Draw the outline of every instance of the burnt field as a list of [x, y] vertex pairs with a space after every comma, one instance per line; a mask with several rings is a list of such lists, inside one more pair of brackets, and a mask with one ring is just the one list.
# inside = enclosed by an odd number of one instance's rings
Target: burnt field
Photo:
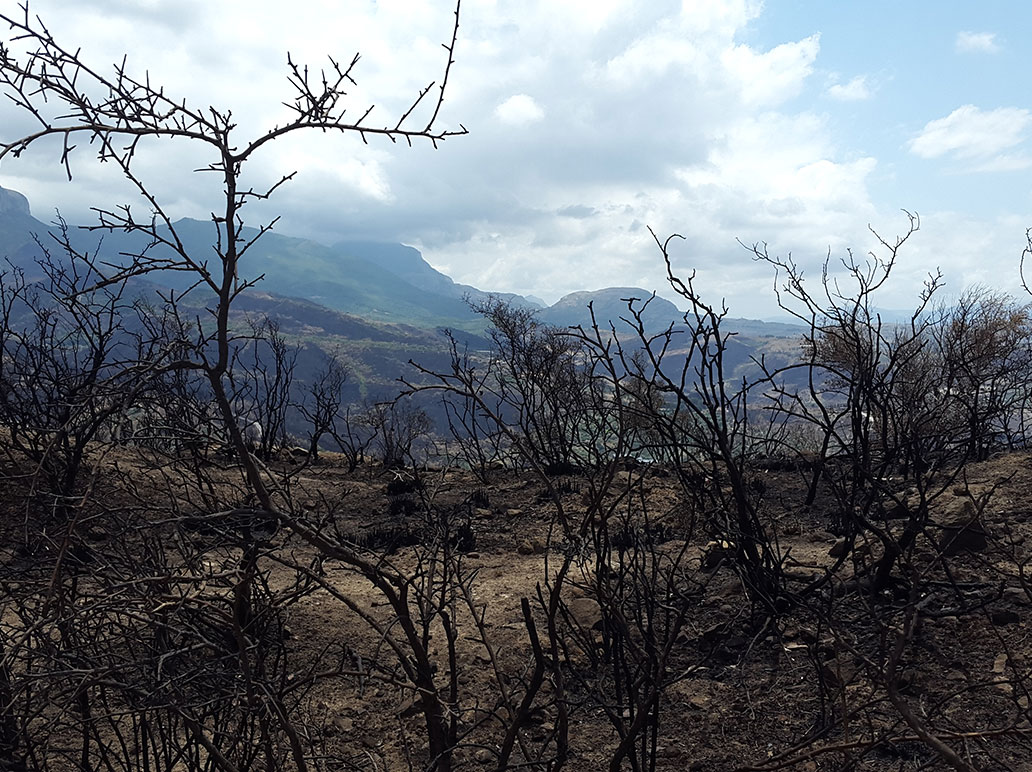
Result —
[[[881, 582], [886, 540], [914, 527], [914, 516], [891, 510], [866, 533], [844, 536], [835, 502], [825, 490], [807, 506], [811, 465], [758, 463], [748, 469], [772, 560], [762, 588], [741, 545], [716, 537], [693, 486], [715, 483], [664, 465], [620, 462], [603, 469], [552, 477], [501, 469], [479, 479], [468, 471], [429, 467], [391, 470], [369, 463], [349, 472], [334, 454], [314, 465], [267, 462], [280, 519], [259, 514], [239, 466], [222, 460], [196, 466], [145, 449], [105, 447], [89, 459], [90, 472], [69, 519], [55, 520], [33, 496], [31, 468], [6, 468], [3, 569], [3, 749], [6, 768], [49, 769], [560, 769], [1024, 769], [1030, 751], [1029, 694], [1028, 455], [1014, 452], [977, 463], [927, 504], [918, 534]], [[914, 508], [915, 490], [891, 491], [905, 508]]]

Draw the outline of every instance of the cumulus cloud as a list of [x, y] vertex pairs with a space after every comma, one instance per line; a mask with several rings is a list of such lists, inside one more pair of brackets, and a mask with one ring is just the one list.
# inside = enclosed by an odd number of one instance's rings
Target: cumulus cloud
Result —
[[[646, 226], [690, 234], [700, 270], [709, 273], [715, 293], [731, 294], [744, 283], [723, 276], [729, 257], [750, 265], [734, 238], [770, 238], [774, 231], [804, 233], [821, 244], [843, 221], [845, 208], [865, 213], [867, 162], [841, 161], [820, 119], [780, 112], [807, 87], [821, 49], [818, 35], [759, 46], [742, 35], [763, 11], [757, 0], [647, 5], [627, 0], [555, 4], [539, 0], [515, 6], [484, 1], [464, 3], [459, 43], [441, 118], [443, 126], [468, 125], [470, 136], [443, 143], [439, 148], [325, 135], [273, 142], [249, 165], [249, 183], [260, 189], [297, 168], [300, 174], [269, 203], [255, 204], [251, 215], [282, 216], [276, 230], [330, 241], [350, 237], [405, 241], [423, 248], [429, 261], [448, 267], [456, 279], [492, 290], [528, 292], [552, 298], [591, 284], [664, 286], [664, 268]], [[58, 0], [36, 0], [34, 7], [64, 40], [86, 40], [90, 61], [118, 61], [127, 46], [131, 68], [145, 69], [173, 95], [232, 109], [245, 135], [282, 121], [289, 91], [284, 76], [285, 52], [317, 69], [329, 54], [346, 63], [360, 41], [362, 55], [348, 96], [356, 116], [375, 103], [369, 124], [392, 123], [429, 82], [438, 78], [444, 61], [439, 43], [450, 34], [449, 15], [432, 2], [411, 2], [401, 14], [389, 4], [358, 0], [348, 7], [346, 25], [328, 23], [325, 4], [301, 2], [287, 15], [276, 2], [234, 0], [196, 5], [173, 26], [159, 3], [135, 0], [131, 14], [121, 15], [113, 0], [99, 14], [88, 3], [66, 10]], [[219, 191], [193, 175], [169, 184], [160, 167], [169, 160], [182, 170], [204, 165], [163, 146], [152, 161], [174, 215], [204, 216]], [[417, 109], [412, 126], [428, 117]]]
[[988, 163], [1003, 156], [1004, 152], [1022, 143], [1032, 120], [1032, 113], [1027, 109], [1008, 107], [985, 110], [969, 104], [961, 106], [945, 117], [929, 121], [924, 127], [907, 145], [912, 153], [924, 158], [952, 157], [959, 160]]
[[955, 47], [958, 52], [965, 53], [996, 53], [1000, 50], [994, 33], [962, 31], [957, 34], [955, 42]]
[[736, 45], [725, 51], [722, 57], [723, 64], [734, 77], [746, 104], [753, 106], [770, 106], [777, 105], [798, 94], [804, 81], [811, 73], [814, 62], [819, 52], [819, 35], [815, 34], [801, 41], [782, 44], [766, 52], [759, 52], [747, 45]]
[[[462, 3], [462, 25], [439, 125], [469, 127], [470, 134], [438, 145], [316, 134], [268, 144], [249, 164], [247, 184], [262, 190], [296, 169], [300, 173], [268, 203], [249, 205], [249, 215], [282, 216], [277, 231], [332, 241], [351, 237], [412, 243], [457, 280], [492, 290], [531, 293], [550, 299], [592, 285], [665, 287], [665, 270], [647, 225], [659, 234], [682, 233], [677, 266], [697, 270], [709, 297], [736, 299], [752, 293], [741, 314], [765, 313], [753, 298], [770, 298], [770, 277], [758, 269], [736, 241], [762, 241], [818, 266], [829, 248], [858, 247], [868, 222], [884, 223], [868, 192], [873, 177], [887, 173], [878, 159], [844, 145], [832, 117], [808, 108], [807, 94], [827, 94], [820, 111], [837, 108], [830, 101], [869, 98], [874, 87], [866, 75], [831, 84], [819, 82], [823, 40], [807, 28], [797, 36], [758, 43], [764, 3], [757, 0], [645, 3], [626, 0], [502, 3], [489, 0]], [[347, 104], [356, 119], [372, 104], [369, 125], [392, 125], [427, 84], [440, 81], [445, 58], [440, 42], [451, 38], [451, 11], [430, 0], [396, 3], [350, 0], [346, 8], [301, 0], [288, 10], [273, 0], [189, 1], [189, 12], [174, 13], [156, 0], [67, 4], [66, 0], [33, 0], [33, 8], [61, 39], [102, 67], [128, 51], [131, 72], [147, 71], [172, 97], [232, 109], [241, 140], [285, 120], [290, 92], [285, 76], [286, 51], [316, 74], [328, 55], [345, 64], [361, 50]], [[110, 165], [92, 165], [88, 147], [77, 161], [75, 185], [66, 185], [59, 166], [32, 153], [5, 161], [0, 184], [29, 192], [35, 211], [129, 201], [133, 192], [112, 182]], [[142, 147], [140, 159], [172, 214], [206, 217], [222, 192], [213, 177], [188, 172], [211, 162], [175, 144]], [[1015, 110], [1005, 142], [993, 121], [965, 144], [959, 126], [928, 126], [910, 144], [914, 154], [963, 158], [971, 165], [1018, 164], [1029, 115]], [[428, 121], [437, 91], [432, 88], [407, 124], [416, 129]], [[0, 126], [14, 126], [10, 106], [0, 106]], [[993, 152], [973, 153], [980, 141], [995, 143]]]
[[872, 92], [867, 80], [866, 76], [860, 75], [855, 77], [845, 84], [839, 83], [832, 84], [827, 90], [827, 95], [832, 98], [839, 101], [862, 101], [871, 98]]
[[518, 126], [538, 122], [545, 116], [544, 111], [533, 98], [525, 94], [518, 94], [510, 97], [495, 108], [494, 113], [503, 123]]

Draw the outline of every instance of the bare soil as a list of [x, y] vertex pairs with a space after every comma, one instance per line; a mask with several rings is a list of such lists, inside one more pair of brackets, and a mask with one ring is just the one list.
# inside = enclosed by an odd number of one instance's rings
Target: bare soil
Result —
[[[666, 528], [659, 552], [681, 558], [695, 596], [671, 657], [662, 698], [657, 770], [930, 770], [951, 768], [930, 739], [944, 743], [974, 770], [1032, 770], [1031, 584], [1027, 573], [1032, 544], [1032, 474], [1029, 454], [1013, 453], [974, 465], [935, 505], [945, 512], [962, 500], [987, 501], [979, 519], [988, 539], [986, 548], [943, 558], [942, 528], [929, 527], [907, 569], [921, 578], [921, 596], [911, 594], [912, 582], [873, 597], [857, 580], [879, 548], [862, 546], [839, 567], [831, 514], [820, 506], [802, 508], [803, 479], [792, 470], [765, 473], [765, 510], [795, 590], [835, 569], [835, 577], [822, 590], [783, 608], [772, 623], [752, 603], [730, 560], [714, 561], [704, 527], [689, 540], [678, 482], [658, 469], [623, 473], [647, 475], [644, 498], [635, 505]], [[426, 570], [423, 505], [467, 519], [473, 537], [452, 550], [469, 599], [456, 598], [457, 659], [450, 663], [438, 624], [427, 627], [442, 684], [454, 668], [459, 691], [457, 722], [464, 740], [455, 754], [455, 768], [492, 769], [501, 729], [491, 718], [504, 688], [518, 692], [534, 662], [520, 600], [527, 597], [540, 620], [539, 593], [572, 546], [557, 536], [555, 503], [538, 479], [501, 471], [486, 487], [467, 472], [432, 470], [421, 473], [422, 489], [400, 495], [390, 485], [413, 475], [366, 466], [349, 474], [330, 458], [295, 475], [281, 491], [299, 511], [355, 544], [387, 570], [410, 576]], [[282, 527], [264, 545], [263, 569], [273, 592], [293, 587], [301, 565], [322, 583], [285, 605], [289, 678], [312, 680], [299, 709], [301, 722], [338, 769], [420, 770], [426, 762], [424, 716], [385, 639], [398, 630], [391, 606], [363, 573], [325, 554]], [[201, 499], [133, 450], [112, 450], [99, 464], [91, 495], [107, 507], [76, 525], [99, 555], [119, 536], [114, 520], [136, 506], [163, 512], [171, 495], [182, 499], [166, 522], [155, 516], [155, 529], [170, 528], [207, 557], [201, 572], [213, 576], [235, 570], [241, 554], [217, 529], [183, 528], [183, 520], [199, 511]], [[608, 769], [619, 738], [605, 709], [622, 710], [612, 699], [608, 662], [594, 663], [575, 645], [565, 656], [570, 713], [568, 770]], [[8, 509], [9, 548], [4, 552], [7, 621], [28, 562], [46, 563], [18, 541], [27, 521], [24, 510]], [[564, 598], [573, 616], [602, 647], [588, 561], [575, 561]], [[520, 732], [527, 743], [548, 746], [555, 728], [554, 701], [546, 683], [542, 707]], [[574, 477], [562, 478], [563, 502], [574, 512], [590, 482]], [[895, 633], [905, 633], [902, 658], [886, 673]], [[232, 490], [238, 474], [229, 469], [220, 483]], [[471, 623], [473, 613], [483, 613], [481, 629]], [[914, 629], [895, 630], [912, 618]]]

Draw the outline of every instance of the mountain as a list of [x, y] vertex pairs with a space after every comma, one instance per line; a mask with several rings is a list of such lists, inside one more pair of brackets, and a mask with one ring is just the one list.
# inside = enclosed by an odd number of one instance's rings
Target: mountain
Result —
[[[268, 232], [250, 247], [241, 264], [241, 278], [259, 279], [257, 289], [273, 291], [278, 295], [308, 299], [329, 308], [374, 320], [433, 328], [443, 326], [474, 330], [484, 329], [484, 322], [463, 299], [467, 294], [474, 299], [487, 298], [487, 293], [459, 285], [427, 264], [416, 249], [398, 244], [347, 242], [331, 247], [309, 240]], [[32, 217], [24, 196], [4, 189], [0, 198], [0, 255], [32, 275], [35, 271], [34, 261], [41, 251], [33, 236], [55, 251], [56, 245], [49, 236], [58, 230]], [[144, 253], [155, 259], [174, 258], [172, 250], [162, 245], [151, 245], [145, 234], [116, 231], [102, 234], [71, 226], [67, 235], [76, 249], [99, 255], [105, 262], [127, 262], [129, 255]], [[214, 223], [182, 218], [173, 225], [188, 252], [198, 260], [217, 259], [212, 246], [217, 240]], [[149, 274], [147, 279], [158, 285], [181, 291], [191, 286], [194, 277], [187, 272], [164, 271]], [[258, 231], [246, 227], [241, 234], [246, 241], [254, 237]], [[517, 296], [510, 296], [514, 302], [526, 302]]]
[[20, 193], [0, 187], [0, 215], [9, 216], [22, 216], [31, 217], [29, 203], [26, 197]]
[[618, 329], [623, 326], [620, 318], [631, 319], [627, 299], [637, 298], [636, 308], [640, 309], [647, 300], [642, 318], [647, 330], [654, 330], [667, 327], [672, 322], [680, 319], [683, 315], [674, 304], [644, 289], [623, 287], [570, 293], [551, 306], [540, 311], [538, 315], [541, 320], [560, 327], [582, 326], [586, 329], [592, 326], [592, 309], [599, 326], [606, 326], [611, 319]]
[[20, 193], [0, 187], [0, 258], [8, 257], [17, 265], [21, 265], [27, 254], [38, 252], [38, 248], [33, 239], [33, 233], [45, 234], [49, 229], [46, 225], [32, 217], [28, 200]]
[[[627, 326], [621, 319], [631, 320], [627, 300], [636, 297], [635, 307], [640, 309], [644, 306], [642, 317], [646, 330], [653, 333], [664, 330], [672, 323], [676, 325], [683, 323], [684, 313], [675, 304], [644, 289], [623, 287], [570, 293], [551, 306], [540, 311], [538, 315], [540, 319], [556, 326], [567, 327], [583, 326], [586, 330], [592, 325], [591, 308], [601, 326], [611, 319], [619, 331]], [[722, 321], [722, 328], [726, 331], [747, 338], [798, 338], [805, 330], [801, 325], [784, 322], [761, 321], [734, 317], [725, 317]]]
[[[384, 251], [368, 259], [351, 249], [327, 246], [311, 240], [295, 238], [269, 232], [251, 246], [239, 265], [241, 278], [261, 279], [255, 288], [279, 295], [310, 300], [332, 309], [374, 320], [423, 326], [483, 327], [482, 323], [461, 298], [437, 293], [426, 286], [426, 278], [417, 286], [390, 269], [399, 251], [411, 265], [412, 259], [403, 245], [379, 245]], [[217, 237], [215, 224], [183, 218], [173, 225], [190, 255], [210, 255], [217, 259], [212, 247]], [[103, 248], [109, 253], [138, 254], [148, 245], [142, 234], [116, 232], [104, 236]], [[165, 272], [150, 278], [175, 289], [185, 289], [194, 279], [189, 273]], [[435, 284], [451, 283], [450, 279], [436, 272], [412, 249], [416, 258], [425, 266], [424, 273], [436, 276]], [[154, 258], [173, 257], [170, 249], [159, 246], [151, 248], [148, 254]], [[77, 232], [73, 241], [82, 248], [95, 248]], [[245, 241], [253, 239], [257, 231], [246, 227], [241, 234]]]
[[541, 304], [514, 293], [486, 292], [470, 285], [459, 284], [427, 263], [416, 248], [402, 244], [366, 241], [341, 241], [332, 248], [339, 254], [360, 258], [389, 272], [411, 285], [441, 296], [463, 300], [483, 301], [493, 297], [522, 306], [532, 307]]
[[[337, 348], [346, 352], [358, 368], [362, 384], [391, 383], [410, 358], [446, 365], [447, 345], [439, 330], [449, 328], [470, 352], [490, 347], [482, 336], [487, 322], [466, 303], [496, 297], [534, 309], [541, 321], [560, 327], [591, 326], [590, 304], [601, 327], [612, 319], [618, 330], [630, 331], [620, 319], [629, 317], [627, 299], [637, 297], [647, 332], [658, 333], [673, 324], [681, 328], [685, 314], [673, 303], [642, 288], [620, 287], [570, 293], [546, 309], [518, 295], [492, 293], [457, 283], [428, 264], [417, 249], [402, 244], [365, 241], [342, 241], [332, 246], [270, 232], [250, 246], [240, 265], [242, 278], [261, 279], [250, 292], [242, 294], [234, 303], [234, 313], [266, 313], [279, 319], [283, 331], [317, 349]], [[0, 188], [0, 256], [25, 269], [30, 277], [38, 270], [33, 261], [41, 253], [36, 237], [58, 257], [50, 234], [58, 230], [32, 217], [29, 202], [21, 194]], [[802, 328], [792, 324], [728, 318], [723, 321], [725, 331], [737, 333], [728, 343], [728, 372], [737, 373], [751, 367], [752, 358], [763, 354], [774, 358], [791, 353]], [[111, 262], [126, 261], [134, 254], [146, 253], [151, 258], [173, 257], [169, 248], [151, 244], [143, 234], [117, 231], [104, 234], [70, 226], [67, 233], [74, 246]], [[185, 219], [175, 222], [176, 233], [195, 260], [218, 259], [212, 245], [218, 240], [214, 223]], [[148, 294], [162, 288], [183, 291], [194, 283], [193, 273], [161, 270], [136, 281], [139, 291]], [[210, 296], [195, 290], [185, 301], [199, 310], [212, 301]], [[254, 238], [258, 231], [243, 229], [244, 241]]]
[[[639, 298], [638, 308], [648, 300], [642, 319], [651, 333], [683, 320], [683, 313], [673, 303], [644, 289], [623, 287], [568, 294], [550, 307], [538, 308], [538, 302], [508, 293], [494, 293], [457, 283], [428, 264], [417, 249], [403, 244], [366, 241], [342, 241], [330, 246], [313, 241], [269, 232], [251, 246], [241, 263], [242, 278], [262, 279], [254, 289], [279, 296], [299, 299], [366, 320], [431, 329], [445, 327], [479, 334], [486, 327], [483, 318], [471, 310], [467, 301], [481, 301], [494, 297], [536, 310], [541, 320], [560, 327], [591, 326], [590, 304], [600, 325], [628, 317], [627, 298]], [[34, 235], [45, 244], [53, 243], [48, 234], [57, 230], [32, 217], [28, 200], [20, 193], [0, 188], [0, 254], [32, 274], [39, 248]], [[118, 231], [102, 234], [71, 226], [68, 237], [76, 247], [115, 262], [143, 252], [154, 258], [172, 257], [171, 250], [161, 245], [152, 246], [144, 234]], [[176, 231], [189, 253], [199, 259], [216, 257], [212, 245], [218, 239], [214, 223], [183, 218], [174, 224]], [[802, 329], [791, 324], [730, 318], [724, 320], [725, 330], [757, 338], [798, 336]], [[188, 272], [165, 271], [146, 276], [154, 284], [181, 291], [191, 286], [194, 277]], [[241, 236], [250, 241], [258, 232], [246, 227]]]
[[[469, 303], [495, 297], [533, 309], [540, 320], [561, 328], [591, 325], [591, 306], [602, 328], [612, 319], [628, 356], [640, 345], [631, 329], [619, 319], [629, 317], [627, 298], [638, 298], [647, 333], [656, 334], [673, 325], [677, 331], [666, 348], [664, 370], [678, 374], [685, 365], [694, 373], [697, 353], [684, 326], [684, 313], [673, 303], [642, 288], [620, 287], [570, 293], [548, 308], [517, 295], [491, 293], [455, 282], [428, 264], [417, 249], [404, 244], [345, 240], [332, 246], [270, 232], [251, 245], [240, 264], [241, 279], [256, 279], [256, 285], [233, 300], [230, 325], [242, 330], [256, 314], [275, 318], [288, 341], [299, 346], [295, 377], [298, 383], [310, 383], [330, 352], [341, 354], [351, 372], [343, 392], [347, 404], [389, 398], [399, 391], [399, 376], [422, 380], [409, 364], [413, 360], [431, 372], [449, 372], [452, 340], [476, 362], [494, 349], [486, 334], [486, 320], [471, 309]], [[725, 378], [731, 382], [757, 379], [761, 357], [771, 368], [795, 360], [802, 328], [791, 324], [727, 318], [723, 330], [736, 333], [727, 339], [723, 362]], [[29, 202], [20, 194], [0, 188], [0, 257], [23, 269], [31, 281], [41, 276], [37, 260], [44, 245], [56, 261], [63, 256], [52, 236], [61, 231], [32, 217]], [[143, 234], [116, 231], [104, 233], [69, 226], [66, 234], [75, 248], [112, 263], [129, 261], [134, 254], [156, 259], [174, 257], [166, 247], [151, 244]], [[185, 219], [175, 222], [175, 231], [193, 260], [216, 260], [217, 233], [214, 223]], [[146, 297], [171, 289], [182, 291], [193, 285], [195, 273], [164, 270], [133, 278], [129, 293]], [[186, 317], [204, 318], [214, 299], [209, 290], [199, 286], [178, 301]], [[446, 422], [438, 395], [427, 392], [420, 403], [437, 422]], [[245, 242], [258, 234], [253, 228], [243, 230]]]

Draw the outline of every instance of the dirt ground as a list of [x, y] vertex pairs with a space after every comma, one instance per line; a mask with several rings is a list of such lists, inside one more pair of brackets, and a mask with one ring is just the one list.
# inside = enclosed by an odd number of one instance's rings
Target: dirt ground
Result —
[[[880, 694], [870, 637], [883, 632], [869, 617], [898, 611], [899, 601], [879, 606], [847, 595], [836, 602], [836, 613], [809, 605], [789, 612], [775, 625], [756, 629], [741, 579], [727, 564], [703, 573], [706, 537], [704, 533], [691, 546], [674, 537], [661, 546], [668, 553], [686, 552], [685, 565], [698, 572], [704, 589], [683, 628], [663, 705], [657, 769], [775, 769], [785, 762], [793, 769], [899, 769], [946, 768]], [[981, 520], [991, 538], [988, 550], [953, 556], [939, 598], [931, 598], [905, 658], [904, 695], [944, 733], [962, 735], [954, 744], [977, 769], [1032, 769], [1032, 729], [1028, 722], [1028, 596], [1025, 574], [1032, 480], [1026, 455], [1010, 455], [971, 468], [965, 493], [946, 491], [944, 499], [993, 490]], [[458, 507], [477, 490], [484, 500], [470, 510], [477, 544], [463, 556], [463, 569], [474, 576], [475, 602], [485, 607], [487, 629], [503, 666], [516, 674], [526, 667], [528, 646], [519, 599], [532, 597], [550, 570], [541, 547], [555, 550], [554, 507], [536, 479], [503, 477], [484, 488], [467, 475], [451, 472], [431, 475], [427, 486], [437, 507]], [[406, 769], [406, 748], [419, 749], [422, 717], [405, 714], [413, 693], [407, 689], [341, 683], [320, 692], [319, 701], [355, 757], [367, 755], [371, 768]], [[779, 548], [797, 575], [816, 575], [836, 562], [831, 554], [839, 538], [827, 530], [820, 512], [798, 507], [799, 485], [794, 474], [773, 473], [768, 486], [778, 516]], [[359, 536], [391, 521], [386, 477], [364, 470], [351, 477], [324, 467], [300, 482], [310, 497], [334, 489], [339, 497], [338, 517]], [[332, 646], [344, 634], [356, 650], [374, 650], [377, 637], [320, 590], [293, 609], [291, 623], [300, 648]], [[570, 769], [605, 769], [618, 740], [602, 711], [585, 700], [571, 727]], [[479, 694], [489, 696], [496, 690], [489, 656], [477, 641], [460, 644], [460, 682], [474, 714]], [[341, 592], [389, 618], [387, 606], [364, 578], [329, 561], [328, 575]], [[648, 480], [648, 510], [676, 525], [679, 489], [673, 478], [657, 476]], [[390, 558], [402, 571], [414, 569], [417, 547], [401, 547]], [[491, 753], [471, 749], [457, 758], [488, 767]], [[591, 596], [591, 587], [574, 586], [568, 599]], [[848, 566], [839, 572], [845, 585], [851, 573]], [[821, 722], [833, 725], [819, 738]]]
[[[691, 597], [666, 668], [655, 748], [656, 770], [911, 770], [951, 768], [934, 743], [943, 743], [974, 770], [1032, 770], [1030, 589], [1027, 571], [1032, 542], [1032, 471], [1028, 454], [1009, 454], [975, 465], [935, 503], [944, 513], [972, 501], [987, 542], [943, 559], [943, 528], [928, 528], [907, 568], [922, 580], [920, 598], [908, 593], [914, 582], [873, 597], [854, 579], [853, 558], [849, 556], [822, 590], [784, 606], [772, 623], [750, 603], [742, 578], [699, 526], [688, 540], [679, 482], [659, 469], [621, 472], [628, 481], [644, 475], [643, 493], [632, 509], [664, 527], [654, 549], [676, 563]], [[520, 695], [534, 663], [521, 601], [526, 597], [539, 624], [544, 619], [540, 602], [564, 557], [577, 550], [564, 592], [564, 625], [577, 629], [562, 657], [569, 725], [568, 770], [607, 769], [620, 739], [607, 712], [627, 718], [613, 691], [612, 662], [607, 660], [589, 549], [560, 538], [555, 500], [536, 477], [499, 471], [486, 486], [467, 472], [428, 470], [411, 486], [412, 474], [367, 467], [348, 473], [331, 459], [292, 475], [278, 493], [324, 534], [334, 534], [386, 571], [411, 577], [428, 571], [426, 508], [452, 515], [451, 569], [465, 592], [450, 594], [447, 608], [459, 631], [452, 661], [438, 620], [427, 624], [428, 648], [442, 687], [456, 675], [455, 720], [460, 741], [455, 768], [492, 769], [503, 730], [497, 719], [503, 694]], [[327, 769], [420, 770], [426, 764], [425, 718], [388, 642], [400, 635], [395, 609], [362, 571], [323, 552], [285, 526], [263, 541], [261, 565], [272, 593], [288, 591], [302, 574], [310, 579], [307, 589], [284, 603], [286, 677], [308, 683], [296, 710], [313, 746], [323, 749]], [[196, 526], [203, 499], [150, 461], [121, 450], [108, 455], [95, 484], [115, 513], [173, 493], [182, 497], [178, 510], [154, 528], [172, 528], [206, 563], [189, 569], [212, 577], [233, 573], [240, 561], [240, 549], [219, 542], [224, 531]], [[765, 511], [792, 589], [799, 590], [840, 563], [841, 545], [826, 510], [801, 506], [802, 479], [793, 471], [765, 472]], [[529, 748], [552, 748], [557, 717], [555, 687], [548, 678], [520, 737]], [[116, 538], [111, 520], [100, 515], [78, 525], [99, 554]], [[568, 512], [578, 513], [591, 481], [574, 477], [553, 481]], [[14, 543], [4, 554], [9, 594], [13, 569], [27, 559]], [[860, 545], [860, 562], [877, 557], [878, 547]], [[902, 634], [901, 656], [888, 663]], [[419, 612], [415, 581], [410, 608]]]

